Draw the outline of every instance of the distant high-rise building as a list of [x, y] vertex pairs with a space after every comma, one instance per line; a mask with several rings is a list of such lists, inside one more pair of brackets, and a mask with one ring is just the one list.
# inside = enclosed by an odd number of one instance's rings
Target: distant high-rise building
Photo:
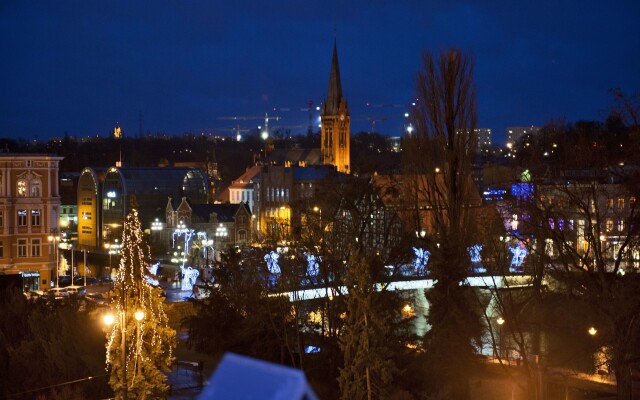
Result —
[[477, 128], [473, 131], [476, 133], [478, 139], [477, 146], [478, 151], [479, 151], [484, 148], [488, 148], [491, 146], [492, 142], [492, 136], [491, 129], [489, 128]]
[[337, 48], [335, 40], [329, 82], [328, 92], [326, 100], [323, 105], [321, 116], [321, 155], [323, 164], [334, 165], [339, 172], [350, 173], [350, 116], [347, 103], [343, 97], [339, 70]]
[[541, 127], [532, 126], [527, 127], [507, 127], [506, 133], [507, 141], [507, 147], [511, 148], [513, 146], [523, 137], [529, 134], [533, 134], [539, 131]]

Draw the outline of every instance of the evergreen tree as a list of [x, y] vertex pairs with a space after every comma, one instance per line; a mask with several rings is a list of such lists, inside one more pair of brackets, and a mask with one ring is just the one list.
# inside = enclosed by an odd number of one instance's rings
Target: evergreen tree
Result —
[[340, 369], [340, 374], [338, 378], [342, 399], [361, 399], [386, 398], [390, 395], [389, 391], [394, 377], [399, 371], [395, 364], [391, 344], [396, 339], [391, 336], [391, 319], [393, 315], [393, 309], [385, 307], [389, 303], [384, 301], [385, 291], [380, 292], [376, 291], [376, 283], [371, 273], [369, 265], [363, 257], [354, 261], [347, 271], [345, 282], [350, 290], [346, 300], [347, 308], [344, 332], [340, 339], [340, 346], [343, 352], [344, 362], [344, 367]]
[[172, 351], [175, 346], [175, 331], [168, 326], [168, 319], [165, 313], [160, 289], [150, 285], [146, 278], [151, 263], [149, 246], [145, 243], [136, 206], [132, 203], [132, 209], [125, 219], [122, 244], [122, 253], [112, 295], [117, 313], [107, 342], [107, 362], [111, 367], [110, 385], [120, 398], [159, 398], [166, 397], [169, 388], [166, 382], [167, 377], [162, 371], [168, 371], [173, 361]]

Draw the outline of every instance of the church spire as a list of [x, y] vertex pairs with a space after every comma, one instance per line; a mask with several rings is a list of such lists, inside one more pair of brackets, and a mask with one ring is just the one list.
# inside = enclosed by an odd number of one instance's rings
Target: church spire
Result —
[[334, 47], [329, 80], [328, 93], [323, 112], [326, 115], [337, 115], [338, 113], [340, 103], [343, 99], [342, 94], [342, 88], [339, 68], [337, 48], [336, 40], [334, 38]]
[[350, 173], [350, 118], [347, 104], [342, 94], [342, 90], [338, 60], [336, 40], [334, 38], [334, 46], [329, 81], [328, 94], [323, 106], [321, 118], [321, 158], [323, 164], [336, 166], [337, 172]]

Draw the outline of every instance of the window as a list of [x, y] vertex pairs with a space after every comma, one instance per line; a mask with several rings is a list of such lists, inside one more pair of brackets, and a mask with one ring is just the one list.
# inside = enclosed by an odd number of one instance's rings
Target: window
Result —
[[33, 197], [40, 197], [41, 195], [41, 182], [38, 178], [37, 180], [32, 180], [30, 183], [30, 192], [31, 192], [30, 196]]
[[606, 230], [607, 232], [611, 232], [613, 229], [613, 224], [614, 224], [612, 219], [607, 219], [606, 224]]
[[27, 210], [25, 209], [21, 210], [18, 210], [18, 216], [17, 225], [20, 226], [27, 226]]
[[31, 210], [31, 225], [34, 226], [40, 226], [40, 219], [41, 221], [40, 214], [40, 210]]
[[635, 204], [636, 200], [635, 196], [631, 196], [629, 200], [630, 207], [633, 207]]
[[27, 181], [23, 179], [19, 179], [17, 183], [17, 193], [19, 197], [26, 197], [27, 191]]
[[617, 223], [617, 230], [620, 232], [624, 231], [624, 220], [618, 220]]
[[624, 209], [624, 206], [625, 202], [624, 198], [618, 198], [618, 209]]
[[41, 243], [40, 239], [31, 239], [31, 256], [33, 257], [37, 257], [41, 256]]
[[244, 241], [247, 239], [247, 234], [245, 230], [240, 230], [238, 234], [239, 234], [239, 240]]
[[27, 243], [26, 239], [19, 239], [18, 242], [18, 257], [27, 257]]
[[0, 241], [0, 258], [4, 257], [3, 256], [3, 241]]
[[3, 227], [4, 225], [4, 214], [3, 210], [0, 210], [0, 227]]
[[611, 199], [608, 199], [608, 208], [613, 208], [613, 202], [614, 202], [613, 198], [609, 198]]

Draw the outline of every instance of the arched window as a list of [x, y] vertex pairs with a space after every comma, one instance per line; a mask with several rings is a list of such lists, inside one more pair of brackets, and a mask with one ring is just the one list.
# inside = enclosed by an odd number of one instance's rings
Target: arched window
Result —
[[33, 197], [40, 197], [41, 195], [41, 182], [39, 179], [35, 179], [30, 182], [30, 196]]

